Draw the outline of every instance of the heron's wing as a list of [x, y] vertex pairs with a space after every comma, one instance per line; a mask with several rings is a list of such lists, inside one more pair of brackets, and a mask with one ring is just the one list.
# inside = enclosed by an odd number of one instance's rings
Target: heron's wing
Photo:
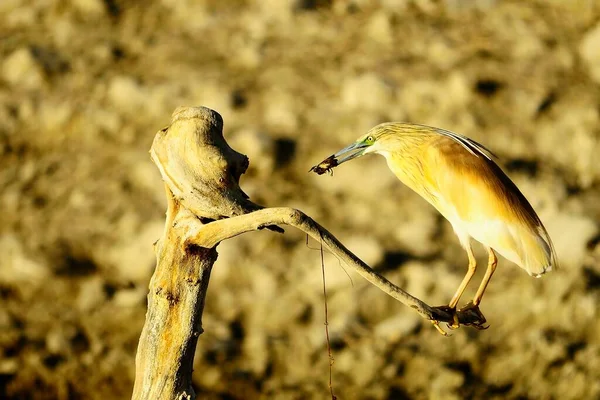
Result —
[[483, 156], [492, 162], [492, 157], [498, 158], [493, 152], [483, 145], [479, 143], [474, 140], [462, 135], [446, 130], [439, 128], [435, 128], [436, 132], [446, 137], [450, 138], [458, 143], [466, 149], [472, 154], [476, 156]]
[[442, 135], [432, 140], [427, 147], [425, 165], [430, 167], [426, 171], [436, 188], [444, 211], [440, 210], [455, 226], [461, 227], [472, 237], [486, 245], [497, 250], [508, 259], [518, 264], [533, 275], [538, 275], [556, 264], [556, 256], [552, 242], [543, 224], [531, 205], [517, 187], [495, 162], [488, 157], [484, 158], [475, 156], [472, 150], [466, 149], [464, 144], [452, 138]]

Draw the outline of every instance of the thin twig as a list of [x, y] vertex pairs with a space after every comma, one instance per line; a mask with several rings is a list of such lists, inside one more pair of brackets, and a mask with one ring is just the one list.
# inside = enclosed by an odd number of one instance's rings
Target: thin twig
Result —
[[[338, 265], [346, 275], [351, 283], [351, 286], [354, 287], [354, 282], [352, 278], [346, 269], [342, 264], [340, 259], [334, 254], [333, 254], [336, 258], [338, 262]], [[309, 244], [309, 236], [307, 233], [306, 238], [306, 242], [305, 244], [307, 248], [311, 250], [322, 251], [326, 251], [330, 254], [332, 254], [329, 250], [325, 249], [323, 249], [322, 244], [322, 242], [320, 248], [312, 247]]]
[[328, 317], [328, 303], [327, 298], [326, 283], [324, 261], [323, 245], [321, 240], [320, 245], [321, 265], [322, 275], [323, 291], [324, 301], [325, 331], [329, 362], [329, 387], [332, 400], [336, 400], [337, 398], [334, 393], [332, 382], [332, 368], [334, 363], [334, 359], [332, 353], [328, 324], [329, 326]]

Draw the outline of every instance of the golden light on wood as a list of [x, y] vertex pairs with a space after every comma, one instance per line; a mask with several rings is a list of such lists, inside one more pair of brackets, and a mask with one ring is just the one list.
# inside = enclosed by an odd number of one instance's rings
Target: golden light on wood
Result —
[[[310, 170], [321, 174], [342, 163], [369, 153], [375, 153], [384, 156], [390, 169], [401, 181], [435, 207], [451, 224], [468, 257], [468, 268], [465, 276], [448, 305], [443, 307], [456, 315], [456, 306], [476, 270], [476, 262], [471, 246], [471, 239], [475, 239], [485, 247], [489, 255], [486, 273], [473, 299], [460, 311], [470, 309], [474, 312], [481, 314], [478, 307], [497, 264], [496, 252], [521, 267], [532, 276], [538, 277], [557, 266], [556, 254], [551, 240], [543, 224], [531, 205], [511, 180], [493, 160], [493, 154], [482, 145], [464, 136], [438, 128], [421, 125], [394, 122], [381, 124], [373, 128], [354, 143], [338, 152]], [[458, 327], [458, 321], [455, 317], [453, 328]]]

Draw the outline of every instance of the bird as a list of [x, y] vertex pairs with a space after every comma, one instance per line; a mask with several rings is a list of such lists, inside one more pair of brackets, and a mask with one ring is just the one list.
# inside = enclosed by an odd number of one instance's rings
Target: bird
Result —
[[[488, 262], [485, 274], [472, 300], [458, 311], [474, 311], [486, 322], [478, 308], [498, 263], [497, 253], [525, 270], [530, 276], [538, 277], [558, 267], [556, 252], [547, 230], [531, 205], [514, 183], [494, 161], [495, 156], [488, 148], [468, 137], [443, 129], [425, 125], [400, 122], [387, 122], [375, 126], [353, 143], [329, 157], [311, 169], [319, 174], [330, 171], [334, 167], [351, 160], [372, 153], [384, 156], [388, 166], [398, 179], [432, 205], [451, 225], [462, 247], [466, 251], [468, 260], [467, 272], [447, 306], [439, 306], [453, 315], [453, 322], [448, 325], [452, 329], [458, 328], [457, 306], [477, 267], [471, 240], [481, 243], [488, 253]], [[438, 330], [443, 333], [437, 322], [432, 321]]]

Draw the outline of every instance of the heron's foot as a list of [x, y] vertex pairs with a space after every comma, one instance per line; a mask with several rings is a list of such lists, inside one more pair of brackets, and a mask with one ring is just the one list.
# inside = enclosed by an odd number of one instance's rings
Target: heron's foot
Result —
[[[432, 308], [440, 311], [443, 313], [450, 314], [452, 317], [453, 321], [448, 323], [447, 324], [448, 328], [453, 329], [451, 330], [457, 329], [460, 325], [459, 318], [455, 307], [451, 307], [446, 305], [442, 306], [438, 306]], [[436, 329], [441, 330], [439, 326], [439, 321], [435, 321], [434, 325], [436, 325]]]
[[487, 329], [490, 325], [486, 325], [486, 319], [480, 310], [478, 306], [471, 301], [466, 305], [459, 310], [457, 314], [458, 314], [460, 322], [464, 325], [473, 327], [479, 330]]
[[[443, 306], [433, 307], [435, 316], [435, 311], [439, 312], [438, 316], [439, 320], [433, 320], [431, 321], [436, 329], [444, 336], [450, 336], [441, 328], [439, 323], [443, 321], [448, 321], [447, 316], [448, 314], [452, 316], [452, 322], [446, 322], [449, 329], [457, 329], [461, 325], [473, 327], [480, 330], [486, 329], [490, 326], [486, 324], [486, 318], [480, 310], [478, 306], [471, 301], [458, 311], [454, 308], [446, 305]], [[445, 314], [443, 318], [441, 316]]]

